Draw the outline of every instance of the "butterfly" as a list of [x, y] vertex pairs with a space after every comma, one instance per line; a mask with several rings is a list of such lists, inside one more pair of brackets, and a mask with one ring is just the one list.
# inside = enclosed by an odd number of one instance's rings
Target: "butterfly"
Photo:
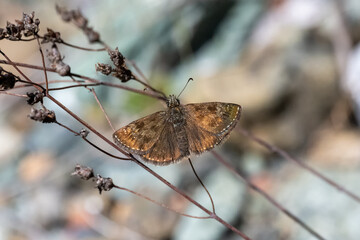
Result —
[[159, 111], [134, 121], [116, 131], [113, 135], [115, 143], [123, 149], [138, 156], [145, 161], [158, 165], [166, 165], [177, 162], [193, 153], [199, 154], [213, 148], [224, 140], [235, 126], [240, 118], [241, 112], [241, 106], [236, 104], [216, 102], [197, 103], [181, 105], [179, 100], [175, 95], [171, 95], [166, 99], [167, 111]]

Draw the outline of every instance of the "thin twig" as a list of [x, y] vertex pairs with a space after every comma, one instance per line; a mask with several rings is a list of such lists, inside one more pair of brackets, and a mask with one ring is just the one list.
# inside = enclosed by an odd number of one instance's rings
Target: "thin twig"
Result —
[[215, 215], [215, 207], [213, 199], [207, 188], [205, 186], [195, 170], [195, 169], [190, 158], [188, 158], [188, 160], [192, 169], [192, 170], [194, 173], [197, 179], [207, 193], [210, 199], [212, 206], [213, 212]]
[[129, 161], [133, 159], [130, 158], [127, 158], [116, 156], [102, 149], [90, 141], [86, 138], [83, 137], [84, 142], [85, 141], [98, 150], [111, 157], [116, 159]]
[[357, 202], [360, 203], [360, 197], [351, 192], [338, 184], [325, 176], [302, 161], [300, 161], [291, 156], [285, 151], [277, 147], [272, 145], [257, 137], [252, 134], [246, 130], [244, 129], [236, 129], [237, 131], [243, 135], [248, 137], [259, 144], [266, 148], [270, 151], [278, 154], [285, 158], [285, 159], [290, 160], [297, 164], [299, 166], [307, 170], [311, 173], [327, 183], [345, 194], [350, 197]]
[[259, 188], [250, 181], [243, 176], [242, 176], [240, 172], [236, 171], [227, 161], [225, 161], [223, 157], [213, 150], [211, 152], [219, 162], [223, 164], [226, 168], [232, 172], [241, 179], [252, 189], [261, 195], [277, 208], [301, 226], [311, 234], [318, 239], [322, 240], [326, 240], [322, 237], [318, 233], [305, 223], [280, 204], [269, 195], [261, 189]]
[[118, 185], [114, 185], [115, 188], [129, 192], [139, 197], [147, 200], [159, 206], [176, 213], [183, 216], [198, 219], [208, 219], [211, 217], [209, 216], [200, 217], [186, 214], [185, 214], [170, 207], [162, 203], [160, 203], [144, 195], [126, 188], [117, 186]]
[[[71, 76], [83, 79], [93, 83], [94, 83], [98, 84], [93, 86], [101, 85], [113, 87], [118, 88], [136, 93], [144, 95], [158, 99], [166, 102], [166, 98], [164, 94], [160, 92], [157, 94], [153, 92], [143, 91], [145, 90], [140, 90], [125, 86], [118, 84], [106, 82], [102, 82], [92, 78], [82, 75], [74, 73], [71, 73], [70, 76]], [[29, 68], [37, 70], [44, 70], [44, 68], [45, 67], [28, 64], [10, 61], [7, 59], [9, 61], [1, 60], [0, 59], [0, 64], [5, 64], [22, 67]], [[45, 68], [47, 72], [56, 72], [55, 69], [51, 68]], [[17, 70], [19, 69], [18, 67]]]
[[[117, 156], [114, 155], [102, 149], [90, 141], [85, 137], [82, 137], [82, 139], [95, 148], [101, 152], [102, 152], [107, 155], [113, 158], [121, 160], [132, 160], [129, 158], [125, 158]], [[64, 128], [73, 133], [77, 136], [81, 135], [80, 133], [61, 123], [57, 121], [55, 121], [55, 123]]]
[[98, 52], [100, 51], [104, 51], [107, 49], [105, 48], [101, 48], [97, 49], [87, 48], [71, 44], [66, 42], [62, 40], [62, 42], [61, 43], [67, 46], [78, 49], [88, 51], [94, 51]]
[[125, 60], [129, 63], [130, 63], [139, 74], [144, 81], [145, 82], [149, 84], [149, 81], [138, 66], [137, 65], [135, 62], [135, 61], [127, 59]]
[[79, 133], [75, 131], [63, 124], [57, 121], [55, 121], [55, 123], [62, 127], [75, 134], [75, 135], [79, 135]]
[[[2, 55], [6, 58], [7, 62], [6, 64], [12, 65], [29, 83], [35, 83], [25, 75], [18, 67], [16, 63], [12, 62], [8, 56], [0, 49], [0, 54]], [[35, 85], [33, 86], [38, 89], [40, 91], [44, 90], [43, 89], [42, 87]], [[0, 62], [1, 64], [1, 59]]]
[[4, 94], [9, 95], [20, 97], [27, 98], [28, 96], [27, 95], [17, 94], [9, 92], [8, 92], [5, 90], [0, 90], [0, 94]]
[[103, 113], [104, 114], [107, 121], [110, 127], [112, 128], [113, 132], [115, 132], [115, 130], [105, 110], [100, 102], [94, 89], [95, 88], [91, 88], [90, 91], [92, 92], [95, 99]]
[[39, 48], [40, 54], [41, 54], [43, 69], [45, 78], [46, 86], [46, 96], [48, 93], [48, 88], [49, 90], [48, 82], [48, 78], [46, 69], [44, 56], [41, 45], [39, 39], [40, 38], [36, 35], [35, 35]]

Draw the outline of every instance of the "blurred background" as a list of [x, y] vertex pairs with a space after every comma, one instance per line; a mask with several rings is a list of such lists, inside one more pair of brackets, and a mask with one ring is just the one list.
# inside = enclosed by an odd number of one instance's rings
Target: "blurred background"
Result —
[[[75, 45], [96, 48], [101, 45], [90, 45], [81, 31], [71, 24], [64, 23], [55, 11], [55, 3], [70, 9], [79, 9], [88, 18], [90, 26], [100, 33], [101, 39], [113, 48], [118, 47], [125, 57], [134, 61], [147, 77], [152, 85], [168, 94], [179, 94], [189, 77], [193, 78], [181, 97], [182, 103], [217, 101], [230, 102], [242, 105], [243, 111], [239, 125], [272, 144], [282, 148], [348, 189], [359, 195], [360, 169], [360, 0], [272, 0], [212, 1], [190, 0], [168, 1], [162, 0], [106, 1], [20, 1], [0, 0], [0, 27], [5, 27], [6, 22], [22, 18], [22, 13], [35, 11], [35, 17], [40, 19], [40, 33], [44, 34], [47, 27], [60, 32], [63, 39]], [[0, 94], [0, 239], [20, 240], [25, 239], [205, 239], [240, 239], [216, 221], [193, 219], [178, 215], [124, 191], [113, 190], [100, 195], [91, 181], [86, 182], [70, 175], [76, 163], [89, 166], [104, 177], [111, 177], [116, 184], [144, 194], [188, 214], [203, 216], [202, 212], [148, 173], [134, 164], [111, 159], [59, 126], [31, 121], [27, 116], [31, 107], [21, 98]], [[301, 168], [277, 155], [270, 153], [249, 139], [234, 131], [226, 143], [216, 148], [217, 152], [256, 185], [272, 196], [286, 208], [325, 238], [356, 240], [360, 238], [360, 205]], [[218, 215], [226, 220], [255, 240], [310, 240], [315, 238], [258, 194], [249, 188], [215, 159], [210, 152], [193, 158], [194, 165], [213, 197]], [[142, 116], [164, 108], [157, 100], [118, 89], [98, 86], [95, 91], [117, 129]], [[55, 97], [110, 139], [112, 131], [89, 90], [78, 88], [55, 92]], [[148, 166], [210, 209], [211, 205], [207, 195], [196, 179], [187, 161], [163, 167]], [[120, 83], [117, 79], [96, 73], [94, 66], [97, 62], [110, 63], [107, 52], [88, 52], [74, 49], [58, 44], [59, 49], [74, 72], [105, 81]], [[36, 42], [12, 42], [1, 39], [0, 48], [14, 61], [41, 65], [41, 59]], [[83, 127], [51, 102], [45, 100], [45, 106], [56, 112], [58, 121], [78, 131]], [[30, 79], [43, 82], [43, 72], [23, 69]], [[116, 152], [90, 133], [88, 138], [109, 151]], [[124, 85], [143, 89], [139, 84], [129, 82]], [[51, 80], [60, 80], [60, 75], [49, 74]], [[0, 66], [18, 75], [10, 66]], [[23, 93], [30, 90], [22, 89], [14, 92]]]

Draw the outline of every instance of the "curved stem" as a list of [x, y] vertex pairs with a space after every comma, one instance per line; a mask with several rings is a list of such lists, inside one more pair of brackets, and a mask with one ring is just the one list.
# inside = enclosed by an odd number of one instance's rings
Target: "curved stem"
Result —
[[190, 158], [188, 158], [188, 160], [193, 171], [197, 179], [200, 183], [204, 189], [207, 193], [210, 199], [212, 206], [213, 213], [215, 214], [215, 208], [213, 199], [207, 188], [205, 186], [195, 170], [195, 169]]

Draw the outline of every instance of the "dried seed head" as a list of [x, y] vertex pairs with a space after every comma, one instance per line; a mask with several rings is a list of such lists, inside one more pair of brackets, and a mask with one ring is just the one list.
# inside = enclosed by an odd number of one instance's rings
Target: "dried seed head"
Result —
[[77, 164], [75, 167], [74, 172], [70, 174], [73, 176], [79, 176], [81, 179], [86, 180], [90, 179], [94, 177], [94, 173], [92, 168], [80, 165], [81, 164]]
[[66, 76], [70, 74], [71, 69], [70, 66], [62, 61], [63, 59], [56, 45], [57, 44], [53, 44], [51, 48], [51, 51], [47, 51], [47, 55], [49, 60], [51, 63], [51, 67], [54, 68], [57, 73], [62, 76]]
[[43, 99], [44, 95], [43, 93], [39, 91], [34, 91], [36, 92], [27, 93], [28, 99], [27, 98], [27, 103], [30, 105], [34, 105], [34, 104], [39, 102], [43, 103]]
[[114, 186], [113, 182], [111, 178], [104, 178], [102, 177], [98, 174], [96, 177], [95, 184], [96, 182], [96, 188], [98, 188], [100, 195], [102, 192], [103, 191], [110, 191]]
[[89, 27], [85, 27], [83, 30], [87, 37], [90, 43], [92, 43], [99, 42], [100, 40], [100, 34], [97, 32], [92, 29], [94, 28]]
[[40, 21], [41, 20], [37, 19], [34, 20], [35, 13], [33, 12], [30, 14], [23, 13], [22, 24], [24, 32], [24, 36], [28, 37], [29, 36], [38, 34]]
[[97, 63], [95, 66], [97, 72], [101, 72], [102, 74], [107, 75], [111, 74], [113, 71], [112, 67], [109, 64]]
[[111, 60], [115, 66], [115, 67], [120, 68], [124, 66], [125, 62], [125, 58], [119, 51], [117, 46], [115, 50], [108, 50], [108, 54], [109, 54]]
[[54, 112], [47, 109], [36, 109], [32, 108], [30, 114], [27, 116], [31, 119], [35, 121], [38, 121], [44, 123], [52, 123], [56, 122], [56, 116]]
[[86, 138], [88, 136], [89, 132], [87, 129], [82, 129], [80, 132], [81, 137]]
[[0, 67], [0, 88], [1, 90], [5, 90], [14, 88], [16, 81], [18, 78], [10, 72], [8, 72], [4, 70]]
[[44, 34], [43, 39], [41, 43], [46, 43], [51, 42], [56, 43], [54, 42], [61, 43], [64, 41], [61, 38], [60, 33], [58, 32], [56, 32], [51, 29], [47, 28], [47, 32], [48, 33]]
[[57, 13], [61, 15], [62, 19], [66, 22], [72, 21], [75, 25], [83, 31], [87, 37], [90, 43], [100, 42], [100, 35], [90, 27], [88, 25], [88, 19], [82, 15], [82, 13], [78, 10], [67, 10], [66, 8], [57, 6], [56, 4], [56, 9]]

